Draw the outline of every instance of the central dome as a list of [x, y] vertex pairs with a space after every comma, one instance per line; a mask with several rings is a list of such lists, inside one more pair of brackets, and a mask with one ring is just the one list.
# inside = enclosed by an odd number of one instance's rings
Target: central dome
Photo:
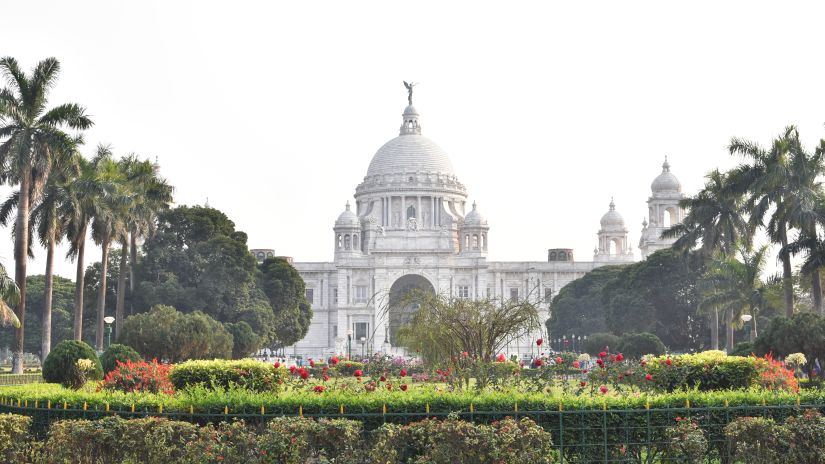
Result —
[[453, 167], [446, 153], [441, 148], [428, 138], [417, 134], [405, 134], [390, 140], [377, 151], [370, 164], [367, 173], [367, 177], [389, 174], [404, 174], [414, 172], [432, 172], [451, 176], [455, 175]]

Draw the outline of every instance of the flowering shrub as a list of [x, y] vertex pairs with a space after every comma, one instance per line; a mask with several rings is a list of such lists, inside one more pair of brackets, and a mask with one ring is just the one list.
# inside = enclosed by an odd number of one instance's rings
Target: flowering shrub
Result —
[[742, 417], [734, 420], [723, 429], [736, 462], [757, 463], [784, 463], [789, 462], [787, 458], [789, 435], [785, 429], [777, 424], [771, 419], [759, 417]]
[[760, 373], [758, 382], [760, 386], [769, 390], [781, 390], [795, 392], [799, 391], [798, 383], [793, 370], [786, 368], [782, 362], [773, 359], [772, 354], [768, 354], [761, 358], [757, 358], [757, 367]]
[[668, 462], [677, 462], [689, 464], [699, 464], [705, 462], [708, 450], [708, 442], [702, 430], [697, 423], [689, 419], [677, 418], [677, 424], [672, 427], [668, 427], [665, 431], [667, 442], [666, 441], [665, 453], [669, 459]]
[[104, 374], [107, 374], [117, 368], [117, 361], [126, 362], [127, 360], [136, 361], [142, 360], [141, 356], [133, 349], [127, 345], [119, 344], [112, 344], [103, 353], [100, 358]]
[[762, 363], [754, 357], [726, 356], [722, 351], [708, 351], [702, 353], [672, 357], [666, 356], [647, 358], [646, 362], [647, 372], [653, 376], [653, 383], [659, 390], [670, 391], [685, 389], [714, 390], [747, 388], [758, 384]]
[[180, 390], [194, 385], [201, 384], [208, 388], [215, 389], [227, 389], [233, 386], [248, 390], [261, 392], [266, 391], [279, 391], [287, 378], [287, 370], [282, 367], [275, 368], [272, 364], [247, 359], [234, 361], [226, 360], [195, 360], [182, 363], [173, 366], [168, 377], [176, 389]]
[[800, 464], [820, 464], [825, 462], [825, 417], [815, 410], [808, 410], [798, 417], [790, 417], [784, 422], [784, 427], [789, 435], [789, 452], [788, 461]]
[[163, 393], [170, 395], [174, 394], [174, 388], [169, 379], [170, 366], [158, 363], [155, 358], [150, 362], [143, 361], [135, 362], [128, 360], [124, 363], [117, 361], [117, 368], [106, 375], [101, 387], [106, 390], [129, 392]]

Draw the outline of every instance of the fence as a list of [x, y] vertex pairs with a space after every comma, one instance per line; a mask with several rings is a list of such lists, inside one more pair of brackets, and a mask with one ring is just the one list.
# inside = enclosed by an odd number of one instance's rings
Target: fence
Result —
[[597, 463], [630, 462], [645, 463], [678, 462], [672, 459], [665, 461], [664, 451], [669, 441], [666, 430], [677, 423], [677, 419], [691, 419], [701, 427], [708, 442], [708, 452], [704, 461], [715, 463], [730, 463], [732, 451], [723, 434], [723, 428], [737, 417], [758, 416], [775, 419], [778, 423], [790, 416], [800, 415], [804, 410], [813, 409], [825, 412], [825, 404], [766, 405], [704, 407], [692, 407], [687, 403], [684, 408], [607, 409], [520, 411], [517, 406], [510, 411], [475, 411], [471, 406], [470, 410], [447, 412], [432, 412], [428, 410], [417, 412], [391, 412], [384, 406], [380, 412], [345, 411], [343, 406], [336, 411], [307, 414], [300, 408], [292, 414], [268, 413], [262, 405], [260, 413], [232, 413], [227, 406], [222, 413], [198, 413], [192, 408], [188, 411], [164, 411], [162, 404], [155, 409], [110, 410], [108, 406], [94, 408], [66, 404], [34, 403], [0, 397], [0, 411], [31, 416], [35, 433], [43, 437], [52, 421], [67, 419], [95, 419], [110, 415], [118, 415], [127, 418], [154, 416], [203, 424], [241, 419], [251, 424], [261, 424], [274, 417], [292, 416], [354, 419], [363, 422], [367, 432], [385, 423], [408, 423], [427, 418], [455, 417], [480, 423], [487, 423], [507, 417], [530, 417], [552, 434], [554, 446], [559, 450], [562, 463]]
[[39, 383], [43, 382], [42, 373], [29, 373], [27, 374], [0, 374], [0, 386], [7, 386], [28, 384], [35, 383]]

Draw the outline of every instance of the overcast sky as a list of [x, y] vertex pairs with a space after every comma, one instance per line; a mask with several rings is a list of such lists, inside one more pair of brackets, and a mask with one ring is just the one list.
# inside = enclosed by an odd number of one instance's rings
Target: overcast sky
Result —
[[[249, 237], [249, 247], [272, 248], [299, 261], [331, 261], [333, 222], [363, 178], [375, 150], [397, 134], [406, 100], [402, 79], [420, 82], [414, 94], [424, 133], [449, 154], [458, 177], [490, 223], [490, 260], [545, 260], [547, 247], [573, 247], [578, 260], [591, 260], [600, 218], [613, 197], [630, 230], [630, 241], [636, 249], [652, 180], [659, 174], [665, 154], [687, 194], [700, 189], [706, 172], [736, 164], [725, 148], [733, 135], [767, 143], [788, 124], [798, 125], [809, 148], [825, 135], [825, 86], [821, 3], [783, 2], [494, 2], [240, 2], [101, 2], [29, 1], [4, 4], [0, 38], [0, 55], [16, 57], [27, 70], [49, 55], [59, 58], [63, 72], [51, 98], [52, 105], [72, 100], [86, 107], [96, 123], [86, 134], [88, 155], [98, 143], [111, 144], [119, 155], [132, 152], [159, 161], [163, 173], [176, 188], [176, 204], [209, 204], [225, 212]], [[0, 261], [12, 269], [12, 246], [6, 229], [0, 250]], [[43, 273], [46, 252], [38, 248], [29, 273]], [[73, 263], [58, 262], [57, 273], [73, 278]], [[87, 251], [87, 261], [99, 260], [99, 249]]]

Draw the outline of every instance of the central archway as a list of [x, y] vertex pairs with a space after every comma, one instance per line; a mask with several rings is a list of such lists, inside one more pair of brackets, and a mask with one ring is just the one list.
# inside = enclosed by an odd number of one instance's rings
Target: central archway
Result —
[[418, 309], [417, 305], [404, 301], [405, 297], [411, 292], [417, 290], [435, 294], [435, 289], [428, 279], [418, 274], [408, 274], [401, 277], [394, 282], [390, 289], [389, 310], [389, 341], [394, 346], [402, 346], [397, 339], [396, 334], [399, 328], [404, 324], [410, 321], [413, 315]]

